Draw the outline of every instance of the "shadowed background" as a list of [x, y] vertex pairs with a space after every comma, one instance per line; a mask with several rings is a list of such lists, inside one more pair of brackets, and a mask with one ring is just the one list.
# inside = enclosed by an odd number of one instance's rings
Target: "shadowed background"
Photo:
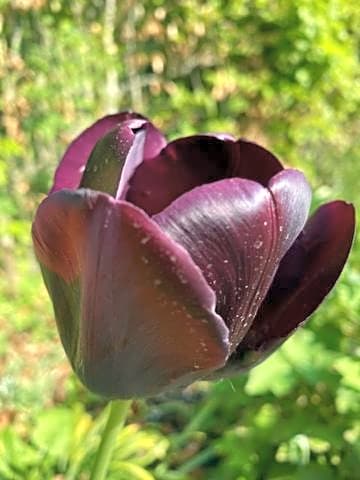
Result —
[[[26, 0], [1, 0], [0, 5], [0, 353], [0, 478], [5, 480], [38, 479], [85, 479], [101, 421], [91, 419], [103, 404], [101, 399], [87, 393], [71, 374], [57, 337], [51, 308], [30, 247], [30, 223], [36, 207], [50, 187], [55, 166], [71, 138], [102, 115], [126, 109], [134, 109], [150, 117], [170, 138], [201, 132], [225, 132], [255, 140], [276, 152], [285, 164], [304, 170], [314, 188], [314, 205], [339, 197], [359, 205], [360, 147], [360, 78], [359, 61], [360, 39], [360, 12], [356, 0], [295, 0], [289, 1], [243, 0], [175, 1], [167, 0], [121, 1], [111, 0], [68, 1]], [[109, 479], [210, 480], [352, 480], [360, 461], [360, 275], [359, 268], [360, 254], [355, 243], [349, 263], [336, 288], [305, 329], [298, 332], [281, 350], [248, 375], [213, 384], [200, 383], [180, 393], [136, 405], [128, 426], [121, 435]], [[84, 447], [85, 437], [90, 444], [88, 453]]]

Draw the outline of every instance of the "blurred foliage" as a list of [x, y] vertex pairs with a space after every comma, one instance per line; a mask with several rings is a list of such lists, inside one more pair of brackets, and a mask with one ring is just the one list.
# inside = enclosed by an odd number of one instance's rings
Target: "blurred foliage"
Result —
[[[46, 410], [39, 414], [28, 430], [29, 434], [25, 440], [13, 429], [8, 427], [3, 429], [0, 434], [0, 470], [1, 478], [10, 478], [16, 480], [33, 480], [52, 478], [52, 475], [66, 473], [66, 477], [55, 477], [69, 480], [84, 479], [89, 471], [99, 440], [99, 432], [104, 426], [106, 411], [95, 421], [84, 410], [79, 404], [74, 404], [71, 408], [59, 407]], [[155, 431], [141, 431], [140, 425], [132, 424], [124, 428], [118, 436], [108, 480], [127, 480], [131, 478], [135, 480], [154, 480], [153, 476], [145, 470], [147, 466], [163, 458], [167, 450], [169, 441], [160, 433]]]
[[[207, 1], [133, 0], [0, 0], [0, 335], [0, 478], [5, 480], [30, 479], [86, 479], [103, 417], [94, 422], [91, 415], [102, 405], [101, 400], [87, 393], [70, 373], [56, 335], [50, 306], [30, 249], [30, 222], [37, 204], [49, 188], [54, 169], [68, 142], [82, 129], [101, 115], [123, 109], [136, 109], [152, 118], [171, 138], [202, 131], [222, 131], [251, 138], [275, 150], [286, 163], [305, 170], [314, 187], [314, 205], [339, 196], [359, 205], [360, 145], [360, 123], [358, 114], [360, 101], [360, 12], [356, 0], [211, 0]], [[129, 425], [120, 435], [111, 473], [113, 479], [206, 480], [353, 480], [360, 463], [360, 292], [359, 251], [355, 246], [349, 264], [335, 290], [304, 330], [299, 331], [281, 350], [248, 375], [211, 385], [198, 384], [184, 392], [138, 405]]]

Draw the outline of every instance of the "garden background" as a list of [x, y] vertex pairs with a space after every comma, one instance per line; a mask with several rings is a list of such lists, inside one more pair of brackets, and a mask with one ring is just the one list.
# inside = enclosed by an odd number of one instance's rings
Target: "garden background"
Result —
[[[71, 373], [58, 339], [50, 304], [31, 249], [30, 228], [35, 209], [48, 190], [56, 164], [69, 141], [85, 127], [104, 114], [130, 108], [148, 116], [172, 138], [198, 132], [219, 131], [247, 137], [273, 149], [285, 163], [305, 171], [314, 188], [314, 205], [339, 197], [360, 205], [360, 67], [360, 11], [357, 0], [143, 0], [0, 0], [0, 120], [0, 480], [86, 480], [104, 418], [93, 420], [104, 404], [103, 400], [87, 392]], [[213, 384], [199, 383], [180, 393], [135, 403], [127, 426], [119, 436], [109, 480], [354, 480], [360, 469], [360, 250], [355, 242], [350, 261], [335, 289], [305, 328], [300, 331], [266, 362], [247, 375]]]

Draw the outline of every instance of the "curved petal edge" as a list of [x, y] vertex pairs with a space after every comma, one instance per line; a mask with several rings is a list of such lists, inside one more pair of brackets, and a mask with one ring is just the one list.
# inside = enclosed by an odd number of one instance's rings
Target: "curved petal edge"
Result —
[[[89, 389], [108, 397], [126, 398], [153, 395], [170, 388], [184, 386], [223, 366], [229, 354], [228, 330], [223, 321], [215, 312], [215, 295], [188, 253], [166, 235], [160, 229], [144, 212], [124, 201], [118, 201], [107, 195], [87, 190], [63, 190], [48, 197], [39, 208], [33, 227], [34, 246], [52, 299], [59, 329], [65, 349], [76, 372]], [[61, 308], [62, 296], [52, 294], [57, 289], [67, 290], [68, 308]], [[67, 339], [76, 337], [76, 345], [66, 346]], [[62, 316], [72, 309], [72, 322]]]
[[139, 114], [131, 112], [121, 112], [116, 114], [105, 116], [87, 128], [77, 137], [72, 142], [67, 149], [55, 173], [54, 183], [50, 191], [50, 194], [62, 189], [75, 189], [79, 187], [82, 176], [91, 153], [98, 141], [119, 124], [128, 121], [148, 121], [147, 136], [144, 149], [144, 155], [146, 159], [157, 155], [162, 148], [166, 145], [166, 141], [162, 134], [144, 117]]
[[351, 248], [355, 227], [355, 211], [353, 205], [340, 201], [334, 201], [320, 207], [309, 220], [304, 229], [281, 263], [270, 290], [248, 333], [236, 351], [231, 357], [226, 367], [215, 374], [220, 377], [233, 374], [250, 368], [263, 361], [272, 353], [292, 334], [303, 325], [325, 298], [334, 286], [343, 269]]

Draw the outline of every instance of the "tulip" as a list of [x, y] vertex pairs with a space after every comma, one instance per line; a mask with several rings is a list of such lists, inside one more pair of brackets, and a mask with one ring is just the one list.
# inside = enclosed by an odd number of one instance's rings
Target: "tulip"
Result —
[[274, 155], [255, 143], [222, 135], [194, 135], [167, 143], [162, 134], [141, 115], [130, 113], [121, 113], [103, 118], [83, 132], [68, 148], [56, 172], [53, 188], [38, 209], [33, 225], [34, 247], [53, 306], [62, 343], [73, 368], [83, 383], [91, 390], [110, 398], [125, 398], [149, 396], [171, 389], [185, 386], [198, 379], [222, 378], [249, 369], [263, 360], [286, 340], [314, 311], [333, 287], [344, 266], [351, 246], [354, 230], [354, 206], [342, 201], [333, 201], [322, 206], [308, 219], [312, 191], [301, 171], [284, 168]]

